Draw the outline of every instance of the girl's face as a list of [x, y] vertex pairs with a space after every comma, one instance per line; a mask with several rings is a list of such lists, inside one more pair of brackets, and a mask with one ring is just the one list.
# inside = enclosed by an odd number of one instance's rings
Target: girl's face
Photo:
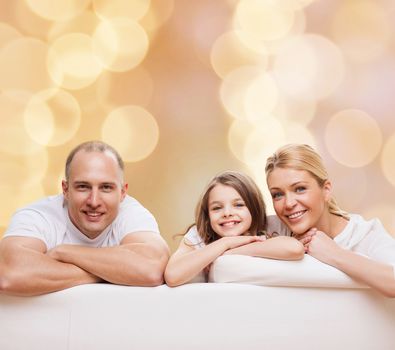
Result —
[[238, 192], [232, 187], [220, 184], [218, 184], [209, 192], [208, 203], [208, 207], [210, 223], [213, 230], [221, 237], [232, 236], [238, 236], [247, 233], [250, 228], [252, 222], [252, 218], [249, 210]]
[[323, 187], [319, 186], [316, 180], [309, 172], [301, 170], [297, 170], [289, 168], [275, 168], [268, 177], [267, 182], [272, 198], [274, 208], [277, 215], [290, 229], [294, 234], [302, 234], [314, 227], [320, 230], [327, 231], [330, 217], [326, 204], [330, 198], [331, 188], [330, 182], [326, 181]]

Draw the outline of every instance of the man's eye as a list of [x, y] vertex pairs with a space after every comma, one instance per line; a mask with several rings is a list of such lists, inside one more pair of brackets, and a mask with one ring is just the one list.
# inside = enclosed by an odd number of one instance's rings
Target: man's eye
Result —
[[103, 184], [102, 189], [106, 192], [112, 191], [113, 187], [114, 186], [108, 185], [104, 185]]
[[84, 190], [88, 188], [88, 186], [83, 184], [79, 184], [81, 185], [78, 185], [75, 187], [79, 190]]

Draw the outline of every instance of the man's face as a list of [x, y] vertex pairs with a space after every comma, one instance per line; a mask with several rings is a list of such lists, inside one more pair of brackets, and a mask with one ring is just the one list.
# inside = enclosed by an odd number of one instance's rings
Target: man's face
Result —
[[74, 225], [85, 235], [92, 239], [96, 238], [109, 225], [113, 222], [118, 213], [120, 204], [126, 195], [127, 184], [123, 185], [122, 172], [114, 156], [109, 152], [87, 152], [82, 150], [76, 153], [70, 165], [69, 177], [68, 181], [62, 181], [63, 194], [67, 202], [69, 216]]

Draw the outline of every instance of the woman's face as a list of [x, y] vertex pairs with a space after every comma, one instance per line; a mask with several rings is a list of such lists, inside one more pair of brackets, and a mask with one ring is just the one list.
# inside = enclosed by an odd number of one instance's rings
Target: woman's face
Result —
[[250, 212], [240, 194], [232, 187], [220, 184], [218, 184], [209, 192], [208, 203], [208, 208], [210, 223], [213, 230], [221, 237], [232, 236], [238, 236], [247, 233], [250, 228], [252, 222], [252, 218]]
[[318, 229], [326, 231], [328, 227], [330, 216], [326, 203], [330, 199], [331, 189], [331, 184], [327, 180], [321, 188], [316, 180], [309, 172], [301, 170], [297, 170], [289, 168], [275, 168], [268, 177], [267, 182], [269, 190], [271, 194], [274, 208], [277, 215], [290, 229], [295, 234], [302, 234], [314, 227]]

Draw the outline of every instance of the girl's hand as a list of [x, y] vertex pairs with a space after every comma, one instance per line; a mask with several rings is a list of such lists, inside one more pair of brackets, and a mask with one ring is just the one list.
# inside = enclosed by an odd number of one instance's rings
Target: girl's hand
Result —
[[230, 237], [223, 237], [218, 240], [225, 245], [226, 250], [232, 249], [241, 246], [255, 242], [260, 242], [265, 240], [265, 238], [261, 236], [234, 236]]

